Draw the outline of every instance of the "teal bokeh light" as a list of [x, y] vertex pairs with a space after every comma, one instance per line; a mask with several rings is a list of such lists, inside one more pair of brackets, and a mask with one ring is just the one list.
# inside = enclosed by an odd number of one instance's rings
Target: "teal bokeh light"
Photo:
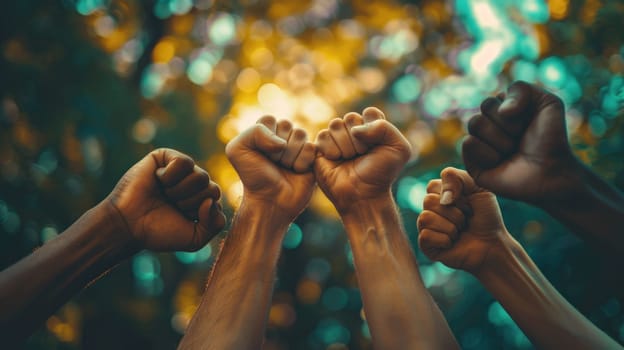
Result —
[[303, 238], [303, 234], [301, 229], [296, 223], [292, 223], [289, 228], [283, 240], [282, 244], [284, 248], [290, 249], [294, 249], [298, 247], [301, 243]]
[[326, 289], [322, 296], [322, 302], [323, 306], [329, 310], [333, 311], [337, 311], [345, 308], [348, 302], [348, 295], [346, 291], [342, 288], [336, 287], [331, 287]]
[[405, 75], [397, 79], [392, 87], [392, 93], [395, 99], [400, 103], [407, 103], [412, 102], [416, 100], [420, 94], [422, 86], [422, 84], [416, 76], [412, 75]]
[[316, 328], [313, 335], [326, 344], [342, 343], [345, 344], [349, 343], [351, 336], [349, 330], [345, 327], [338, 321], [331, 318], [327, 318], [320, 321]]
[[200, 263], [208, 261], [212, 255], [212, 245], [208, 244], [196, 252], [176, 252], [175, 255], [177, 259], [181, 262], [185, 264], [189, 264]]
[[210, 27], [209, 32], [209, 38], [213, 44], [222, 46], [227, 44], [234, 40], [236, 33], [236, 22], [233, 16], [226, 13], [222, 13], [214, 20]]
[[139, 280], [153, 280], [159, 278], [160, 272], [160, 263], [157, 257], [151, 253], [147, 252], [142, 252], [133, 258], [132, 267], [135, 278]]

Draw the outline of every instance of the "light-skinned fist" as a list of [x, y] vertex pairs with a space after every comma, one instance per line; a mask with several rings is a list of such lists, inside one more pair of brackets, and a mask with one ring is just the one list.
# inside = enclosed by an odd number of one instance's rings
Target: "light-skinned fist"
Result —
[[319, 132], [316, 142], [319, 154], [314, 164], [314, 171], [320, 188], [333, 203], [339, 212], [344, 213], [353, 205], [363, 201], [373, 200], [388, 195], [392, 184], [403, 168], [411, 154], [411, 148], [408, 142], [398, 129], [385, 119], [385, 115], [378, 108], [370, 107], [363, 111], [362, 115], [352, 112], [345, 115], [342, 119], [338, 118], [331, 120], [328, 128]]
[[302, 129], [293, 127], [292, 123], [287, 120], [277, 121], [273, 116], [264, 116], [258, 120], [256, 124], [239, 135], [226, 145], [226, 154], [239, 175], [244, 187], [243, 202], [275, 209], [281, 213], [285, 220], [291, 221], [303, 211], [307, 206], [314, 188], [315, 180], [312, 170], [316, 149], [313, 143], [308, 142], [307, 133]]
[[465, 270], [472, 273], [478, 273], [483, 267], [494, 263], [499, 250], [505, 247], [508, 240], [513, 239], [506, 230], [496, 198], [494, 194], [476, 185], [470, 175], [465, 171], [454, 168], [446, 168], [441, 173], [441, 179], [430, 180], [423, 205], [424, 210], [418, 217], [417, 224], [419, 231], [418, 243], [423, 253], [432, 260], [441, 262], [450, 267]]

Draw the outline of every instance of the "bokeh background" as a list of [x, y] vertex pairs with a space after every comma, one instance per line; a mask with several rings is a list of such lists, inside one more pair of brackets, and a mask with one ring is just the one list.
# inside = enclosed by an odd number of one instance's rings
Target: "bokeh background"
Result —
[[[173, 147], [192, 155], [223, 188], [228, 214], [236, 209], [243, 188], [224, 154], [224, 145], [264, 113], [286, 118], [315, 135], [331, 118], [372, 105], [379, 106], [406, 135], [415, 149], [412, 161], [396, 185], [396, 196], [410, 240], [417, 242], [416, 222], [427, 182], [446, 165], [462, 166], [459, 148], [467, 119], [476, 112], [482, 98], [495, 94], [516, 79], [535, 82], [558, 93], [565, 100], [570, 139], [579, 158], [618, 187], [624, 187], [622, 109], [624, 105], [624, 1], [609, 0], [461, 0], [431, 1], [247, 0], [237, 1], [181, 0], [124, 1], [113, 0], [3, 1], [0, 14], [0, 268], [8, 266], [60, 233], [109, 192], [126, 169], [155, 147]], [[143, 251], [82, 292], [52, 316], [28, 342], [29, 349], [170, 349], [176, 346], [197, 305], [219, 245], [219, 237], [197, 253], [156, 254]], [[342, 227], [330, 203], [320, 194], [315, 194], [310, 208], [292, 225], [286, 237], [268, 323], [265, 349], [370, 349], [370, 335], [363, 313], [351, 256]], [[612, 337], [624, 342], [623, 290], [613, 287], [618, 278], [592, 250], [539, 210], [516, 202], [500, 200], [507, 225], [562, 294]], [[423, 279], [444, 312], [458, 340], [465, 349], [527, 349], [532, 347], [502, 308], [471, 276], [428, 261], [415, 247]]]

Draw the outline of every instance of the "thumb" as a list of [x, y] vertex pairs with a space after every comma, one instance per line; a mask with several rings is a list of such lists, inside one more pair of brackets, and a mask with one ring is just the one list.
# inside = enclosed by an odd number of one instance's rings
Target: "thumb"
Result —
[[155, 171], [156, 176], [162, 186], [169, 187], [176, 184], [191, 173], [192, 173], [196, 165], [193, 159], [189, 156], [174, 149], [161, 148], [151, 152], [146, 158], [148, 157], [156, 162], [157, 169]]
[[411, 154], [411, 147], [408, 141], [396, 127], [386, 120], [378, 119], [371, 122], [352, 127], [350, 131], [353, 137], [370, 147], [381, 145], [391, 146], [399, 150], [407, 160]]
[[279, 137], [273, 132], [263, 124], [257, 124], [252, 128], [252, 132], [251, 136], [245, 139], [247, 148], [256, 149], [265, 153], [269, 153], [278, 152], [282, 151], [286, 147], [287, 141]]
[[248, 129], [231, 141], [226, 147], [226, 155], [231, 156], [235, 150], [243, 149], [259, 151], [265, 154], [268, 154], [282, 151], [286, 147], [287, 141], [279, 137], [264, 125], [262, 124], [256, 124]]
[[473, 179], [466, 171], [451, 167], [444, 168], [440, 175], [442, 182], [442, 187], [440, 199], [440, 204], [445, 205], [450, 205], [454, 203], [463, 195], [469, 195], [478, 191], [479, 188]]

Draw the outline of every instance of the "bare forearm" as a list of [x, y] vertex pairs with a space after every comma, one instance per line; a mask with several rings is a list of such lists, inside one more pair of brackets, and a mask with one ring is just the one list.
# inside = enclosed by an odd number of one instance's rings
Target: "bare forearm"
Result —
[[540, 206], [591, 244], [610, 251], [612, 255], [621, 257], [624, 252], [624, 234], [621, 229], [624, 224], [624, 194], [606, 182], [576, 159], [573, 174], [566, 174], [562, 176], [573, 176], [576, 187], [569, 192], [573, 194], [562, 200], [546, 201]]
[[243, 203], [233, 222], [231, 230], [226, 238], [209, 280], [199, 307], [179, 347], [181, 349], [259, 349], [262, 343], [275, 275], [276, 266], [279, 255], [281, 242], [289, 223], [279, 218], [278, 213], [270, 209]]
[[403, 229], [390, 192], [385, 198], [356, 205], [347, 212], [341, 213], [353, 251], [356, 270], [362, 294], [364, 307], [371, 331], [374, 347], [381, 349], [454, 349], [459, 348], [442, 314], [423, 284], [413, 252]]
[[17, 340], [26, 337], [45, 319], [79, 290], [119, 262], [132, 254], [136, 249], [131, 245], [127, 235], [120, 232], [123, 228], [124, 223], [116, 221], [116, 216], [107, 202], [103, 202], [87, 212], [77, 221], [60, 235], [47, 243], [30, 255], [0, 273], [0, 330], [3, 339]]
[[505, 248], [497, 252], [496, 262], [484, 267], [476, 276], [501, 304], [536, 347], [542, 349], [620, 349], [621, 347], [595, 326], [566, 301], [541, 273], [530, 258], [518, 243], [510, 238], [510, 243], [505, 245]]

